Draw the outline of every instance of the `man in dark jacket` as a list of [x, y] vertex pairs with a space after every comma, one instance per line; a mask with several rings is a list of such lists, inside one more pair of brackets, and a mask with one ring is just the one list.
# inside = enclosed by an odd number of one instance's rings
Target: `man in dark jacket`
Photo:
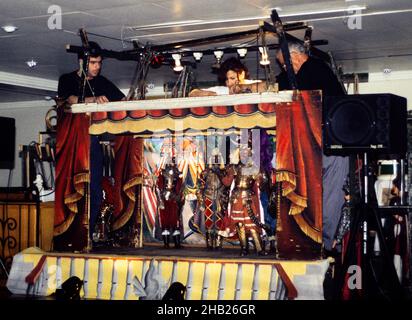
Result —
[[[126, 97], [112, 82], [100, 74], [102, 65], [101, 47], [96, 43], [91, 41], [89, 43], [89, 60], [86, 77], [84, 97], [80, 91], [81, 75], [86, 72], [83, 69], [83, 59], [85, 58], [83, 53], [78, 53], [79, 70], [74, 71], [60, 76], [58, 84], [58, 98], [69, 104], [74, 104], [82, 102], [87, 103], [105, 103], [111, 101], [117, 101], [122, 100]], [[96, 220], [99, 213], [100, 207], [103, 197], [101, 185], [103, 176], [103, 153], [98, 136], [90, 136], [90, 215], [89, 227], [90, 237], [92, 237]], [[56, 232], [56, 225], [55, 228], [55, 244], [56, 250], [65, 250], [69, 249], [76, 250], [81, 250], [84, 244], [77, 245], [71, 242], [82, 237], [77, 235], [75, 228], [64, 228], [60, 232]], [[63, 122], [63, 118], [68, 116], [64, 112], [60, 112], [59, 121]], [[55, 220], [55, 224], [65, 225], [60, 221], [66, 218], [62, 217], [61, 219]], [[63, 152], [62, 149], [66, 145], [61, 145], [59, 154]], [[85, 136], [80, 139], [88, 139], [89, 136]], [[60, 237], [64, 232], [66, 236]], [[77, 132], [78, 136], [81, 133]]]
[[[335, 232], [341, 216], [341, 209], [344, 203], [344, 199], [341, 187], [344, 183], [349, 171], [349, 161], [347, 157], [331, 156], [327, 156], [323, 155], [322, 161], [323, 189], [323, 239], [324, 247], [327, 251], [331, 250]], [[344, 89], [331, 69], [325, 62], [317, 58], [308, 55], [303, 45], [297, 42], [289, 42], [288, 46], [290, 54], [291, 65], [295, 74], [298, 90], [322, 90], [322, 96], [338, 96], [345, 95]], [[280, 90], [287, 90], [291, 89], [287, 76], [285, 63], [283, 58], [282, 51], [278, 50], [276, 57], [283, 70], [277, 77]]]

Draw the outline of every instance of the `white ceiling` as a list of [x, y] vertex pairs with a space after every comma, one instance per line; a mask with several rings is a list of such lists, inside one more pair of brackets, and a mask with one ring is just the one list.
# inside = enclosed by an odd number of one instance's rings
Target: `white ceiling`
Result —
[[[116, 51], [132, 49], [131, 40], [135, 39], [144, 44], [150, 42], [155, 45], [219, 35], [253, 29], [257, 29], [261, 20], [271, 22], [270, 15], [272, 8], [277, 8], [283, 22], [303, 21], [314, 27], [312, 40], [329, 40], [329, 45], [318, 47], [324, 51], [331, 51], [345, 73], [360, 72], [381, 72], [385, 67], [396, 71], [412, 69], [412, 0], [323, 1], [315, 0], [271, 0], [239, 0], [233, 1], [211, 0], [41, 0], [2, 0], [0, 4], [0, 25], [13, 24], [19, 28], [16, 32], [9, 34], [0, 29], [0, 102], [30, 99], [37, 94], [29, 90], [27, 94], [22, 93], [22, 87], [13, 93], [13, 82], [9, 82], [2, 77], [2, 73], [12, 73], [17, 74], [27, 80], [25, 85], [30, 87], [34, 77], [56, 82], [60, 74], [74, 70], [76, 66], [76, 56], [65, 51], [66, 44], [81, 45], [78, 31], [82, 26], [89, 34], [89, 39], [98, 42], [103, 48]], [[123, 89], [129, 87], [135, 64], [132, 62], [107, 59], [104, 63], [103, 73]], [[177, 76], [168, 65], [157, 69], [153, 69], [149, 72], [148, 81], [157, 85], [176, 80]], [[366, 7], [357, 21], [361, 21], [361, 29], [350, 29], [347, 22], [353, 22], [355, 18], [352, 12], [345, 11], [320, 14], [303, 14], [321, 10], [344, 9], [354, 5]], [[212, 80], [216, 77], [211, 72], [212, 57], [204, 57], [198, 68], [194, 70], [198, 80]], [[50, 30], [47, 25], [50, 18], [48, 11], [51, 5], [58, 5], [62, 11], [62, 29]], [[256, 65], [256, 54], [249, 52], [246, 63], [253, 71]], [[32, 59], [38, 61], [38, 66], [29, 69], [24, 62]], [[303, 30], [291, 33], [297, 37], [302, 38], [304, 34]], [[226, 45], [213, 43], [208, 48]], [[45, 95], [45, 91], [38, 91], [39, 96]], [[43, 88], [50, 91], [48, 85]]]

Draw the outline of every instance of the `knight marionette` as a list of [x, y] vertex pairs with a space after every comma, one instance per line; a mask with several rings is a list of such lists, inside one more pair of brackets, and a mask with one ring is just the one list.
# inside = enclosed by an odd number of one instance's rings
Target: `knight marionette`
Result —
[[173, 162], [165, 165], [165, 166], [160, 172], [156, 186], [156, 192], [158, 200], [159, 221], [165, 248], [169, 248], [170, 236], [173, 237], [175, 248], [181, 248], [180, 214], [183, 200], [182, 185], [183, 185], [181, 176], [176, 164]]
[[267, 255], [261, 237], [264, 229], [268, 227], [261, 222], [258, 187], [263, 177], [260, 172], [259, 166], [253, 161], [251, 148], [247, 146], [242, 146], [239, 152], [244, 153], [243, 161], [238, 161], [237, 164], [233, 164], [228, 167], [226, 174], [222, 181], [226, 186], [230, 186], [234, 181], [234, 186], [230, 196], [230, 210], [226, 225], [226, 233], [228, 237], [238, 237], [241, 249], [241, 256], [248, 255], [249, 251], [248, 246], [248, 240], [250, 236], [253, 240], [254, 246], [258, 255]]
[[208, 160], [208, 165], [202, 173], [198, 182], [197, 199], [198, 197], [198, 209], [195, 215], [200, 215], [202, 219], [202, 227], [204, 230], [207, 249], [211, 250], [216, 249], [220, 249], [222, 246], [223, 219], [227, 210], [229, 188], [222, 183], [222, 178], [225, 174], [223, 157], [217, 148], [212, 151], [212, 155]]

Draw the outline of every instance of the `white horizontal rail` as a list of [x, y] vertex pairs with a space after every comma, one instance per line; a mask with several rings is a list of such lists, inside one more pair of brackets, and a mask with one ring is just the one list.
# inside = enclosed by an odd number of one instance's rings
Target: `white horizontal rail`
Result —
[[277, 103], [292, 102], [293, 91], [282, 91], [277, 93], [271, 92], [242, 94], [199, 97], [177, 98], [159, 99], [110, 102], [101, 104], [94, 103], [82, 104], [72, 104], [66, 111], [73, 113], [102, 112], [119, 111], [146, 110], [176, 109], [211, 106], [229, 106], [241, 104]]

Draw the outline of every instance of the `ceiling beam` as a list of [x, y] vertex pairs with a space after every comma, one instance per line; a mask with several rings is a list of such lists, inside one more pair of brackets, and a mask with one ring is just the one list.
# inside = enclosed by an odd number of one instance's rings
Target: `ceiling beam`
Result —
[[6, 72], [0, 71], [0, 83], [11, 85], [31, 88], [56, 92], [57, 91], [58, 81], [52, 80], [36, 77], [21, 75], [13, 73]]
[[21, 109], [25, 109], [42, 108], [47, 109], [45, 108], [50, 108], [55, 104], [54, 100], [47, 101], [43, 99], [44, 100], [32, 100], [28, 101], [8, 102], [1, 102], [0, 105], [0, 110], [9, 110], [14, 109], [12, 110]]

